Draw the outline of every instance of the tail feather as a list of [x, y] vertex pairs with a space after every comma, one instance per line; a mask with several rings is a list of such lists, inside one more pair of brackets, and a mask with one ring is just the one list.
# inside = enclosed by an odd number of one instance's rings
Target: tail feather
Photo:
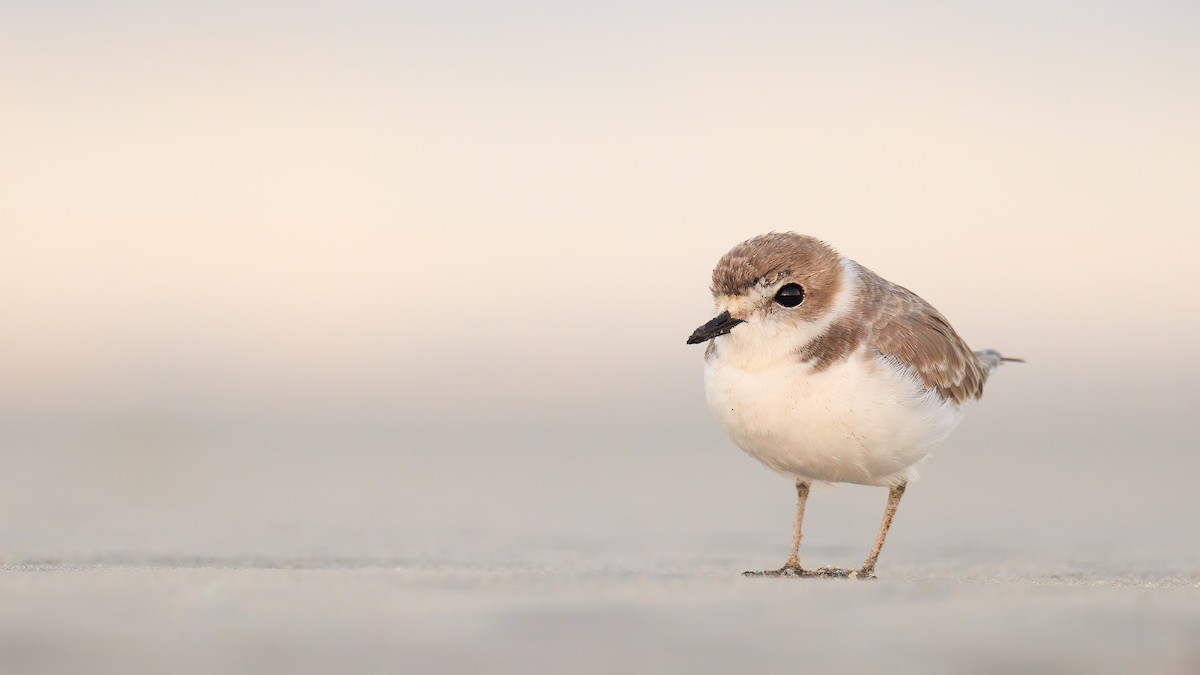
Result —
[[1024, 359], [1012, 357], [1005, 357], [995, 350], [989, 349], [987, 350], [975, 351], [974, 354], [981, 364], [985, 366], [990, 372], [994, 372], [1003, 362], [1014, 362], [1025, 363]]

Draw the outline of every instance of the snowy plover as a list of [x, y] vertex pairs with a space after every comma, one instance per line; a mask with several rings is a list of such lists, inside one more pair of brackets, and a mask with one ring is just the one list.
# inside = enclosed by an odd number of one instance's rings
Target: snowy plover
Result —
[[[798, 498], [791, 553], [782, 569], [747, 575], [788, 576], [871, 577], [907, 481], [916, 476], [915, 468], [960, 422], [965, 405], [981, 397], [987, 377], [1004, 361], [1017, 361], [990, 350], [973, 352], [939, 312], [915, 294], [884, 279], [812, 237], [791, 233], [770, 233], [739, 244], [721, 258], [711, 277], [717, 316], [690, 335], [688, 344], [708, 343], [705, 353], [705, 382], [707, 401], [725, 433], [743, 450], [769, 468], [795, 480]], [[802, 569], [798, 555], [803, 515], [810, 484], [816, 481], [890, 487], [886, 509], [874, 546], [860, 569]]]

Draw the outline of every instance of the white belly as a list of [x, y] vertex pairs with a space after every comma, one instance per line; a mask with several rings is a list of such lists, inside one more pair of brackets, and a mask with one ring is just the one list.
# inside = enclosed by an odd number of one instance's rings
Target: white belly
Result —
[[708, 403], [726, 434], [742, 449], [776, 472], [801, 480], [886, 485], [916, 477], [914, 468], [961, 421], [961, 408], [922, 388], [913, 376], [882, 358], [859, 351], [846, 360], [816, 374], [797, 359], [767, 367], [746, 367], [718, 357], [706, 362], [705, 380]]

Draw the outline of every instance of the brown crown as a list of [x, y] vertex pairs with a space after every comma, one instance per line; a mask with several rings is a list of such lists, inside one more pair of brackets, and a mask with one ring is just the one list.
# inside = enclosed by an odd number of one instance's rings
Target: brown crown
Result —
[[840, 261], [838, 253], [825, 243], [811, 236], [786, 232], [761, 235], [737, 245], [722, 257], [713, 271], [712, 290], [715, 295], [737, 295], [743, 293], [760, 280], [771, 283], [785, 276], [793, 276], [806, 279], [822, 278], [837, 278]]

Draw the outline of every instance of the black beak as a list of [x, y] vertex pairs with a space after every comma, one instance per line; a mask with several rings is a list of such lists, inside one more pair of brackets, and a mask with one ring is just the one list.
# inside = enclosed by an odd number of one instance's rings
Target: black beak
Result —
[[742, 320], [732, 318], [728, 311], [722, 313], [710, 321], [696, 329], [693, 333], [687, 340], [687, 344], [697, 344], [705, 342], [719, 336], [727, 334], [737, 325], [744, 322]]

